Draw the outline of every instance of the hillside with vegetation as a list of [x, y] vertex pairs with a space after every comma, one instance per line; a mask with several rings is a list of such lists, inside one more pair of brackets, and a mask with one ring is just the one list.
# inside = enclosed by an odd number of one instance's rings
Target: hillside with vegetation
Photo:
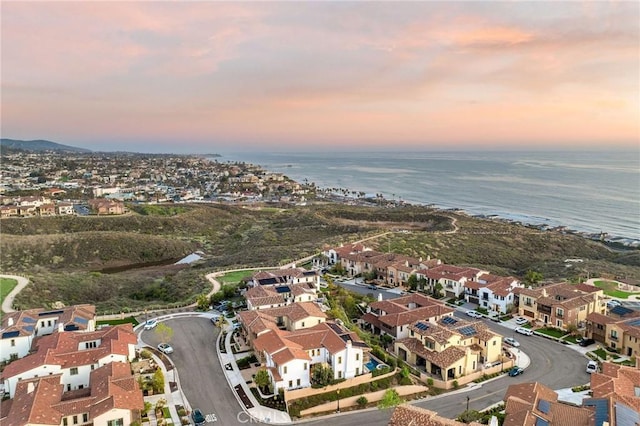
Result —
[[[131, 212], [121, 216], [99, 217], [52, 217], [3, 219], [1, 223], [0, 262], [3, 273], [23, 273], [34, 282], [15, 299], [18, 307], [51, 306], [57, 302], [66, 303], [95, 302], [101, 312], [188, 303], [211, 288], [203, 275], [216, 270], [245, 267], [256, 268], [283, 264], [318, 253], [326, 245], [334, 246], [389, 232], [366, 243], [373, 248], [425, 258], [438, 257], [446, 263], [484, 268], [494, 273], [522, 277], [530, 270], [535, 270], [548, 280], [577, 279], [584, 276], [621, 277], [640, 280], [640, 258], [638, 250], [614, 251], [600, 243], [577, 236], [539, 230], [510, 223], [475, 218], [456, 213], [415, 206], [388, 208], [328, 204], [307, 206], [245, 207], [216, 204], [200, 205], [169, 205], [131, 206]], [[196, 251], [203, 252], [203, 259], [191, 265], [173, 265], [176, 260]], [[585, 262], [567, 267], [566, 258], [582, 258]]]

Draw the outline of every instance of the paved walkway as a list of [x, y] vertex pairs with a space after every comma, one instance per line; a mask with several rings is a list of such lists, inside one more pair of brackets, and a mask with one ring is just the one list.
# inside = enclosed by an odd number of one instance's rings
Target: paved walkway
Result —
[[13, 302], [18, 293], [25, 287], [29, 284], [29, 280], [25, 277], [16, 275], [6, 275], [2, 274], [0, 277], [2, 278], [15, 279], [18, 283], [11, 292], [7, 295], [3, 301], [1, 306], [2, 312], [7, 313], [14, 312], [13, 306]]
[[[240, 405], [248, 415], [254, 419], [265, 423], [280, 424], [288, 424], [292, 423], [291, 419], [288, 413], [260, 405], [249, 388], [238, 367], [235, 360], [231, 345], [231, 340], [233, 332], [233, 327], [230, 319], [223, 330], [226, 332], [224, 345], [227, 353], [221, 353], [219, 342], [216, 346], [217, 353], [224, 370], [227, 381], [230, 387], [236, 396]], [[241, 389], [252, 407], [248, 408], [238, 394], [237, 387]], [[221, 333], [219, 339], [224, 335]]]

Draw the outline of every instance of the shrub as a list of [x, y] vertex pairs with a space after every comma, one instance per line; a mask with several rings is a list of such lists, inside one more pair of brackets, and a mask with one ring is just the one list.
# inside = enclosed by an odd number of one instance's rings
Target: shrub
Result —
[[428, 378], [427, 381], [427, 385], [431, 387], [432, 386], [434, 385], [434, 380], [432, 378]]
[[457, 380], [455, 380], [454, 379], [453, 384], [454, 389], [458, 389], [459, 388], [459, 384]]
[[356, 401], [356, 404], [357, 402], [358, 406], [363, 407], [367, 405], [368, 401], [368, 399], [364, 396], [360, 396]]

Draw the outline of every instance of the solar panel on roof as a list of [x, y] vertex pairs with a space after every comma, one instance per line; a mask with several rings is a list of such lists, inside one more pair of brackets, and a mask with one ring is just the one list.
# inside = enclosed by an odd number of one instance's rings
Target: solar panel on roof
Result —
[[28, 332], [30, 332], [34, 331], [34, 326], [32, 325], [27, 325], [29, 326], [24, 326], [23, 329]]
[[416, 323], [415, 327], [421, 330], [427, 330], [429, 327], [429, 325], [425, 323], [421, 322], [417, 322], [419, 323]]
[[88, 324], [88, 320], [85, 318], [76, 316], [76, 317], [73, 318], [72, 322], [74, 322], [85, 325]]
[[26, 315], [23, 319], [22, 317], [22, 322], [27, 323], [35, 323], [36, 321], [36, 320], [30, 317], [26, 317]]
[[468, 326], [460, 328], [459, 332], [465, 336], [471, 336], [475, 334], [476, 334], [476, 330], [474, 327], [470, 326]]
[[289, 286], [280, 286], [275, 288], [277, 293], [286, 293], [291, 291], [291, 290]]
[[595, 426], [603, 426], [604, 422], [609, 422], [609, 404], [607, 399], [583, 399], [583, 406], [588, 407], [595, 407]]
[[9, 332], [4, 332], [1, 337], [2, 339], [13, 338], [19, 336], [19, 331], [11, 331]]
[[65, 311], [61, 310], [55, 310], [53, 311], [47, 311], [38, 313], [38, 316], [45, 316], [50, 315], [61, 314]]
[[626, 322], [626, 324], [634, 326], [640, 326], [640, 318], [636, 318], [632, 320]]
[[549, 413], [551, 405], [549, 401], [542, 399], [540, 399], [538, 403], [538, 410], [539, 410], [544, 413], [547, 414]]
[[68, 324], [64, 326], [64, 331], [75, 331], [79, 330], [79, 327], [77, 325], [73, 324]]
[[620, 305], [610, 309], [610, 313], [613, 313], [617, 315], [622, 316], [626, 315], [634, 311], [630, 309]]
[[536, 420], [535, 426], [549, 426], [549, 421], [546, 420], [538, 417]]
[[446, 317], [442, 318], [442, 323], [446, 324], [450, 324], [451, 325], [457, 323], [457, 321], [455, 318], [446, 316], [448, 317]]

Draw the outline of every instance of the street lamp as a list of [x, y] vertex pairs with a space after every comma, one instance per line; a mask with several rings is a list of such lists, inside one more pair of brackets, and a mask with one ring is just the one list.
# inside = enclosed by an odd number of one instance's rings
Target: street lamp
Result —
[[337, 389], [337, 411], [339, 414], [340, 410], [339, 402], [340, 400], [340, 389]]
[[469, 405], [470, 397], [468, 396], [466, 396], [466, 410], [468, 413], [469, 409]]

